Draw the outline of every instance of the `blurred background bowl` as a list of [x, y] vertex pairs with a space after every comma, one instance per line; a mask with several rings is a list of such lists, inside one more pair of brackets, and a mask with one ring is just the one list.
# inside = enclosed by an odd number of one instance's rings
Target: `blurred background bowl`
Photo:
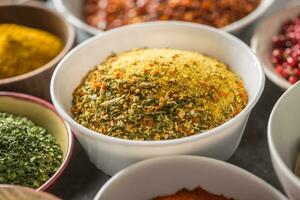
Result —
[[292, 85], [287, 80], [275, 72], [274, 66], [271, 61], [272, 51], [273, 48], [272, 37], [278, 34], [283, 24], [286, 20], [294, 18], [300, 14], [300, 6], [299, 2], [294, 1], [289, 4], [281, 10], [274, 13], [268, 16], [261, 21], [258, 26], [257, 26], [251, 41], [251, 47], [256, 53], [261, 62], [267, 77], [274, 83], [278, 86], [283, 89], [287, 89]]
[[49, 103], [41, 99], [28, 95], [20, 93], [8, 92], [0, 92], [0, 111], [22, 116], [26, 117], [31, 120], [36, 124], [40, 126], [45, 128], [49, 133], [53, 134], [63, 153], [63, 157], [62, 164], [53, 176], [46, 182], [37, 189], [44, 191], [53, 185], [55, 181], [59, 178], [66, 167], [71, 157], [73, 149], [74, 139], [70, 128], [56, 112], [53, 106]]
[[300, 200], [300, 179], [294, 173], [296, 163], [297, 155], [300, 150], [300, 125], [299, 121], [300, 117], [300, 105], [299, 101], [300, 97], [300, 82], [298, 82], [283, 94], [278, 101], [274, 107], [269, 119], [268, 128], [268, 141], [273, 165], [275, 169], [277, 175], [285, 191], [291, 199], [296, 200]]
[[[64, 43], [63, 50], [54, 58], [46, 64], [34, 70], [24, 74], [9, 78], [4, 79], [0, 79], [0, 90], [5, 90], [28, 93], [46, 99], [50, 100], [50, 81], [53, 71], [60, 60], [73, 46], [75, 38], [75, 32], [72, 26], [59, 14], [47, 8], [47, 6], [43, 3], [35, 1], [24, 1], [0, 0], [0, 23], [12, 23], [26, 26], [43, 30], [51, 33], [59, 37]], [[16, 2], [23, 2], [17, 5]]]
[[35, 190], [27, 187], [23, 187], [14, 185], [0, 185], [0, 199], [3, 200], [61, 200], [61, 199], [52, 195], [51, 194]]
[[[51, 94], [52, 100], [57, 110], [60, 114], [71, 126], [78, 140], [82, 144], [90, 159], [98, 168], [103, 170], [107, 174], [111, 175], [135, 162], [152, 157], [159, 156], [183, 154], [191, 154], [207, 156], [223, 160], [228, 159], [234, 152], [239, 144], [250, 113], [252, 109], [262, 94], [265, 79], [263, 71], [258, 60], [248, 46], [233, 36], [217, 29], [202, 25], [197, 25], [193, 23], [177, 22], [153, 22], [151, 23], [138, 24], [126, 26], [106, 32], [90, 39], [78, 46], [63, 59], [59, 64], [53, 75], [51, 83]], [[72, 103], [72, 94], [75, 89], [81, 82], [83, 77], [91, 70], [109, 56], [113, 52], [117, 53], [143, 47], [156, 48], [167, 48], [181, 49], [199, 52], [214, 57], [227, 64], [233, 72], [240, 76], [243, 82], [249, 96], [249, 100], [247, 106], [235, 117], [220, 126], [200, 134], [195, 135], [178, 139], [161, 141], [136, 141], [123, 139], [112, 137], [90, 130], [76, 122], [72, 117], [70, 110]], [[70, 74], [72, 74], [72, 79], [65, 79]]]
[[94, 200], [114, 200], [119, 199], [142, 200], [148, 200], [160, 196], [173, 194], [182, 188], [193, 189], [199, 186], [211, 193], [224, 196], [238, 200], [287, 200], [284, 196], [266, 182], [244, 170], [228, 163], [204, 157], [186, 156], [175, 156], [171, 157], [166, 157], [150, 159], [133, 165], [121, 171], [111, 178], [100, 190], [97, 194]]
[[[70, 23], [71, 23], [78, 28], [92, 35], [95, 35], [103, 32], [103, 31], [96, 28], [87, 24], [84, 20], [83, 18], [82, 11], [84, 0], [53, 0], [56, 9], [66, 17]], [[222, 30], [232, 33], [237, 33], [249, 25], [254, 22], [265, 13], [265, 12], [272, 4], [274, 0], [261, 0], [261, 3], [255, 10], [245, 17], [222, 28]]]

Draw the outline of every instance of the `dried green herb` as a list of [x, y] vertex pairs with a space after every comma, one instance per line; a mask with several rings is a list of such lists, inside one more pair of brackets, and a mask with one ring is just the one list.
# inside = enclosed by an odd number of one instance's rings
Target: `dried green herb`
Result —
[[27, 118], [10, 114], [4, 112], [0, 112], [0, 184], [13, 184], [26, 186], [34, 188], [37, 188], [47, 181], [58, 169], [62, 161], [62, 152], [54, 137], [50, 134], [44, 128], [37, 126]]
[[203, 132], [220, 125], [236, 115], [246, 106], [248, 97], [240, 78], [230, 71], [226, 65], [212, 58], [193, 52], [170, 49], [138, 49], [109, 57], [106, 61], [90, 72], [73, 94], [73, 103], [71, 111], [75, 120], [86, 127], [106, 135], [127, 139], [140, 140], [160, 140], [180, 138]]

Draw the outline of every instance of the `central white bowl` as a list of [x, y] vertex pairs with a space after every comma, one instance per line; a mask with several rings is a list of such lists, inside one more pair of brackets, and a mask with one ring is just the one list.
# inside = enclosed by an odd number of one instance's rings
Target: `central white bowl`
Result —
[[[72, 127], [78, 139], [88, 154], [90, 159], [95, 165], [106, 173], [111, 175], [133, 163], [150, 157], [183, 154], [190, 154], [207, 156], [223, 160], [227, 159], [233, 154], [239, 143], [248, 118], [251, 111], [258, 100], [263, 90], [265, 78], [259, 62], [248, 46], [233, 36], [217, 29], [206, 26], [189, 23], [179, 22], [154, 22], [149, 23], [126, 26], [109, 31], [101, 35], [92, 38], [78, 46], [63, 59], [54, 73], [51, 84], [51, 94], [53, 102], [58, 111], [62, 116]], [[74, 90], [80, 83], [83, 77], [98, 64], [104, 60], [113, 52], [117, 53], [130, 50], [134, 48], [142, 48], [142, 47], [165, 48], [165, 47], [195, 51], [217, 58], [225, 63], [237, 74], [241, 77], [243, 81], [249, 96], [249, 102], [242, 112], [232, 119], [220, 126], [206, 132], [188, 137], [178, 139], [162, 141], [135, 141], [116, 138], [97, 133], [82, 126], [73, 120], [70, 110], [72, 102], [72, 94]]]

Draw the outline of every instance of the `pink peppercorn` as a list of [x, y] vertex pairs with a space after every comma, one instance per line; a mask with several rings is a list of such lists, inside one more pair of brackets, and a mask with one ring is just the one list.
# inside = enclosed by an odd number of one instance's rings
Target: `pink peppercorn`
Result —
[[300, 78], [300, 14], [295, 19], [291, 19], [284, 22], [280, 31], [278, 35], [273, 36], [272, 40], [273, 44], [273, 49], [272, 54], [271, 61], [274, 65], [275, 72], [284, 78], [292, 84], [296, 83]]

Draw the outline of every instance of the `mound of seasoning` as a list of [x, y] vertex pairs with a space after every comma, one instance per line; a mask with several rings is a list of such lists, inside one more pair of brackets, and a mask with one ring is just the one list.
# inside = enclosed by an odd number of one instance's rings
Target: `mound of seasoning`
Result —
[[185, 188], [177, 192], [176, 193], [176, 194], [159, 197], [154, 198], [153, 200], [234, 200], [231, 198], [227, 198], [221, 195], [216, 195], [209, 192], [205, 190], [200, 187], [198, 187], [192, 190], [185, 189]]
[[235, 116], [246, 106], [248, 97], [240, 78], [230, 71], [224, 63], [196, 52], [170, 49], [137, 49], [109, 57], [95, 69], [89, 72], [80, 85], [73, 93], [73, 103], [71, 111], [75, 120], [79, 123], [88, 128], [106, 135], [127, 139], [138, 140], [160, 140], [180, 138], [202, 132], [218, 126]]
[[3, 112], [0, 112], [0, 184], [10, 184], [21, 185], [34, 188], [37, 188], [47, 181], [57, 170], [60, 166], [62, 162], [62, 152], [54, 137], [43, 128], [35, 125], [32, 121], [24, 117], [18, 116]]
[[60, 53], [63, 47], [63, 42], [59, 38], [54, 35], [44, 31], [14, 24], [0, 24], [0, 79], [8, 78], [26, 73], [38, 68], [42, 66], [47, 63], [55, 57]]
[[181, 0], [123, 0], [85, 0], [84, 6], [84, 10], [83, 10], [87, 23], [99, 29], [106, 30], [128, 24], [143, 22], [162, 20], [170, 20], [194, 22], [197, 23], [204, 24], [216, 27], [223, 27], [246, 16], [254, 10], [259, 5], [261, 0]]
[[287, 20], [282, 26], [280, 30], [279, 34], [274, 36], [273, 40], [272, 63], [274, 64], [275, 70], [277, 73], [287, 80], [292, 84], [296, 83], [300, 78], [300, 15], [295, 18]]

